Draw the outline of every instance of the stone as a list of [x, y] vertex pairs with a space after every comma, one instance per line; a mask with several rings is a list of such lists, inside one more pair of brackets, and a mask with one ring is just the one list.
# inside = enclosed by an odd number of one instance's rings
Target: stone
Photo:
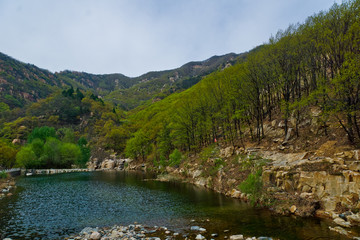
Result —
[[101, 234], [99, 232], [95, 231], [96, 232], [92, 232], [90, 236], [90, 239], [93, 240], [97, 240], [101, 239]]
[[206, 232], [206, 229], [204, 228], [199, 228], [199, 231], [204, 232]]
[[198, 234], [195, 239], [198, 240], [202, 240], [206, 238], [200, 234]]
[[170, 234], [171, 232], [167, 230], [166, 232], [165, 230], [165, 234]]
[[200, 227], [198, 226], [191, 226], [190, 229], [192, 231], [199, 231]]
[[217, 233], [213, 233], [212, 235], [211, 233], [211, 237], [218, 237], [218, 234]]
[[293, 213], [295, 213], [297, 209], [298, 208], [294, 205], [293, 204], [290, 208], [290, 212]]
[[358, 223], [360, 223], [360, 217], [359, 213], [355, 214], [354, 214], [346, 216], [348, 221]]
[[328, 228], [331, 230], [337, 232], [343, 235], [347, 235], [346, 236], [350, 234], [350, 232], [342, 228], [342, 227], [337, 226], [333, 228], [331, 227]]
[[240, 235], [234, 235], [230, 236], [230, 240], [240, 240], [244, 239], [243, 235], [239, 234]]
[[232, 189], [231, 193], [231, 197], [234, 198], [240, 198], [241, 196], [241, 192], [235, 189]]
[[336, 222], [336, 224], [341, 226], [344, 227], [351, 227], [351, 226], [350, 222], [348, 222], [343, 219], [339, 217], [338, 217], [333, 220], [335, 224]]

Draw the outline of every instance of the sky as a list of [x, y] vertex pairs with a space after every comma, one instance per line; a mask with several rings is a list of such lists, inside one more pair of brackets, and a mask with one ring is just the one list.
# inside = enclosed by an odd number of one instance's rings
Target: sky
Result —
[[68, 70], [81, 71], [97, 74], [120, 73], [133, 78], [150, 71], [157, 71], [177, 68], [188, 62], [205, 60], [214, 55], [223, 55], [231, 52], [238, 53], [246, 52], [257, 46], [266, 42], [281, 29], [286, 29], [289, 25], [304, 22], [307, 17], [324, 10], [328, 10], [338, 0], [31, 0], [0, 0], [0, 52], [26, 63], [30, 63], [53, 72]]

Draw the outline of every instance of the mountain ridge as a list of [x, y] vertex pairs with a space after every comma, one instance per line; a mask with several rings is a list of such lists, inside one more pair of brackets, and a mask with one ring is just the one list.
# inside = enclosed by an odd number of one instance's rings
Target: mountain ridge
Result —
[[[214, 56], [202, 61], [194, 61], [186, 63], [179, 67], [174, 69], [148, 72], [136, 77], [129, 77], [121, 73], [101, 74], [95, 74], [83, 72], [66, 70], [59, 72], [52, 72], [29, 63], [25, 63], [12, 57], [0, 52], [0, 100], [11, 108], [22, 107], [27, 103], [36, 101], [45, 98], [58, 89], [64, 89], [71, 86], [75, 88], [92, 91], [108, 100], [120, 105], [125, 109], [131, 109], [152, 98], [156, 98], [158, 94], [168, 95], [176, 91], [186, 89], [199, 81], [203, 76], [229, 64], [233, 64], [241, 54], [230, 53], [218, 56]], [[139, 93], [142, 97], [139, 98]]]

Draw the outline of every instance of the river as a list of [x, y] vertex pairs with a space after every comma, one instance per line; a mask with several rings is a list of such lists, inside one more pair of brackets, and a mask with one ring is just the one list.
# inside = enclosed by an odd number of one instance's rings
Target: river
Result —
[[[238, 200], [229, 198], [209, 190], [189, 184], [170, 182], [162, 182], [151, 180], [153, 176], [140, 173], [118, 172], [86, 172], [76, 173], [22, 177], [17, 180], [17, 189], [13, 196], [0, 200], [0, 237], [9, 237], [13, 239], [62, 239], [72, 234], [79, 232], [85, 227], [124, 225], [136, 222], [151, 226], [165, 226], [173, 231], [186, 232], [191, 226], [196, 225], [206, 228], [209, 233], [220, 233], [219, 239], [223, 239], [223, 235], [240, 234], [247, 236], [266, 236], [284, 239], [346, 239], [328, 229], [328, 222], [314, 218], [307, 218], [275, 216], [267, 210], [255, 208]], [[225, 234], [223, 230], [230, 230]]]

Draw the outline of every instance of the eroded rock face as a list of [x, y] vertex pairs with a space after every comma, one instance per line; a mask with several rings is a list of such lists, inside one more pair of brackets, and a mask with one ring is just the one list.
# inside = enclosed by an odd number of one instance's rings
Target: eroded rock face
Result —
[[[263, 157], [271, 160], [270, 165], [264, 167], [262, 179], [265, 185], [271, 187], [275, 187], [281, 190], [298, 195], [304, 199], [312, 199], [319, 200], [321, 206], [325, 211], [334, 212], [339, 208], [352, 209], [358, 209], [360, 205], [359, 199], [360, 187], [360, 162], [354, 158], [357, 152], [344, 154], [346, 161], [342, 158], [314, 157], [308, 157], [308, 153], [302, 153], [284, 154], [276, 152], [265, 151], [261, 153]], [[348, 160], [350, 156], [352, 159]]]

